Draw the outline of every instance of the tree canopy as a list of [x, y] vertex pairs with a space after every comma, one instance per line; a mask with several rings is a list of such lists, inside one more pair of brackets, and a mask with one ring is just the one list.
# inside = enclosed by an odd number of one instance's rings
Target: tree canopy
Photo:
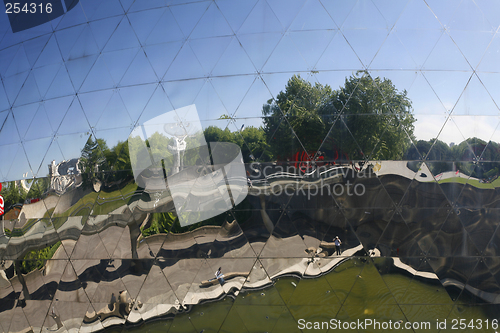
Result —
[[321, 150], [332, 158], [342, 153], [355, 160], [370, 159], [400, 159], [411, 144], [415, 119], [412, 114], [411, 102], [408, 98], [406, 91], [399, 92], [389, 79], [371, 78], [364, 70], [346, 78], [344, 86], [335, 91], [327, 85], [313, 84], [295, 75], [288, 81], [284, 91], [280, 92], [275, 100], [270, 100], [263, 106], [264, 124], [264, 132], [274, 154], [278, 156], [290, 156], [297, 151], [303, 149], [309, 153]]
[[333, 92], [329, 86], [324, 86], [317, 83], [314, 85], [298, 76], [294, 75], [288, 82], [284, 90], [277, 95], [275, 100], [269, 100], [263, 107], [262, 111], [263, 115], [264, 131], [267, 141], [270, 146], [272, 153], [279, 158], [283, 159], [287, 156], [292, 156], [295, 152], [304, 150], [311, 151], [316, 151], [320, 146], [322, 141], [325, 137], [325, 131], [327, 127], [328, 119], [320, 111], [328, 102], [331, 97]]
[[499, 174], [500, 166], [500, 145], [492, 141], [487, 142], [478, 138], [469, 138], [458, 144], [451, 147], [447, 144], [435, 138], [427, 141], [421, 139], [405, 153], [404, 160], [414, 161], [409, 165], [415, 172], [421, 164], [418, 161], [425, 161], [431, 172], [435, 175], [448, 171], [457, 170], [467, 175], [481, 179], [488, 178]]
[[269, 161], [273, 158], [262, 127], [258, 128], [251, 126], [247, 127], [240, 131], [232, 132], [227, 128], [223, 130], [215, 126], [207, 127], [204, 132], [206, 142], [229, 142], [234, 143], [240, 146], [245, 163], [249, 163], [253, 160], [265, 161]]

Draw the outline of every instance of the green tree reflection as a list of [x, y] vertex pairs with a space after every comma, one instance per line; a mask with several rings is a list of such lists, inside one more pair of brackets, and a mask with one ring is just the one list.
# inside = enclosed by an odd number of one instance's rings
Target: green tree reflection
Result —
[[[353, 160], [370, 159], [382, 160], [401, 159], [414, 137], [413, 132], [415, 119], [412, 114], [411, 102], [408, 98], [406, 91], [399, 92], [389, 79], [372, 78], [364, 70], [346, 78], [344, 86], [336, 90], [318, 83], [313, 84], [295, 75], [289, 80], [284, 90], [279, 93], [275, 100], [270, 100], [263, 106], [264, 126], [267, 140], [274, 154], [283, 158], [303, 149], [310, 153], [321, 149], [327, 151], [334, 147], [339, 148]], [[321, 145], [325, 141], [327, 146]]]

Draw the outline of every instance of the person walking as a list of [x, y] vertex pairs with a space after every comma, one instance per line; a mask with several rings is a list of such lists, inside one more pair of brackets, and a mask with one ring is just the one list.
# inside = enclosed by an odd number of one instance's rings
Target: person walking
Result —
[[222, 287], [225, 282], [224, 279], [224, 276], [221, 271], [221, 267], [219, 267], [219, 269], [215, 272], [215, 276], [218, 281]]
[[342, 243], [338, 236], [337, 235], [334, 241], [334, 242], [336, 249], [336, 253], [337, 255], [341, 255], [341, 245]]

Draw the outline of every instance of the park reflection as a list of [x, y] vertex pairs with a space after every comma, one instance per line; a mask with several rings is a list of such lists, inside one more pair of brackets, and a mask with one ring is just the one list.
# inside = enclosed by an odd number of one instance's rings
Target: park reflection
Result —
[[[454, 302], [460, 295], [478, 302], [497, 304], [500, 300], [495, 274], [499, 268], [496, 227], [499, 210], [494, 205], [498, 199], [494, 181], [485, 182], [452, 170], [442, 172], [440, 181], [435, 181], [429, 166], [421, 163], [415, 173], [413, 164], [402, 161], [375, 161], [370, 163], [322, 164], [310, 163], [305, 172], [292, 166], [269, 163], [248, 163], [248, 195], [240, 204], [225, 213], [186, 227], [181, 226], [166, 182], [166, 191], [149, 191], [140, 187], [131, 179], [118, 180], [115, 186], [69, 186], [63, 192], [52, 187], [52, 179], [44, 179], [36, 184], [46, 187], [39, 200], [21, 205], [18, 219], [3, 220], [0, 238], [2, 264], [0, 274], [1, 318], [14, 315], [19, 307], [45, 327], [55, 330], [82, 327], [91, 330], [128, 323], [135, 324], [158, 317], [174, 317], [198, 304], [228, 296], [236, 297], [242, 292], [269, 288], [281, 277], [318, 278], [333, 271], [342, 264], [354, 260], [379, 262], [383, 257], [385, 270], [411, 276], [427, 283], [440, 285]], [[213, 273], [222, 267], [225, 283], [219, 283]], [[12, 325], [12, 331], [23, 331], [21, 321]], [[335, 242], [336, 236], [342, 241], [338, 253]], [[385, 273], [379, 270], [382, 280]]]

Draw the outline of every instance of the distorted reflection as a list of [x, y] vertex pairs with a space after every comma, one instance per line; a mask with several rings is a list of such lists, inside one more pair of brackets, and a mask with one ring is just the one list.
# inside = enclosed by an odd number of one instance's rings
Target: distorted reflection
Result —
[[180, 226], [188, 226], [221, 214], [238, 204], [244, 199], [247, 193], [245, 170], [241, 153], [239, 146], [228, 142], [219, 142], [207, 144], [195, 105], [190, 105], [155, 117], [136, 127], [128, 139], [130, 157], [135, 179], [139, 186], [143, 187], [145, 191], [156, 196], [154, 206], [161, 206], [160, 198], [167, 189], [165, 179], [180, 222]]
[[491, 2], [367, 1], [240, 1], [124, 1], [64, 0], [50, 5], [44, 0], [33, 13], [11, 4], [15, 12], [0, 17], [0, 176], [6, 212], [0, 221], [0, 332], [143, 330], [145, 322], [162, 332], [297, 331], [298, 318], [351, 320], [371, 318], [395, 322], [463, 318], [478, 320], [496, 318], [500, 301], [499, 197], [500, 153], [498, 8]]
[[[61, 309], [59, 302], [82, 302], [84, 326], [95, 329], [127, 322], [136, 323], [157, 317], [189, 311], [192, 306], [229, 295], [269, 288], [282, 277], [311, 278], [331, 274], [348, 261], [383, 263], [383, 270], [412, 276], [426, 283], [442, 285], [453, 300], [468, 295], [487, 303], [497, 303], [500, 293], [496, 285], [485, 283], [500, 266], [498, 259], [479, 265], [479, 254], [496, 258], [495, 235], [490, 242], [484, 236], [496, 233], [497, 209], [473, 208], [475, 200], [491, 202], [497, 201], [495, 188], [469, 184], [460, 182], [457, 170], [441, 171], [442, 177], [453, 181], [436, 182], [425, 162], [415, 166], [411, 162], [381, 161], [343, 164], [311, 161], [305, 169], [293, 162], [278, 164], [256, 162], [245, 166], [250, 180], [247, 198], [229, 211], [189, 226], [181, 226], [169, 190], [158, 196], [143, 189], [132, 180], [118, 182], [113, 188], [82, 183], [62, 191], [52, 187], [46, 177], [32, 182], [29, 192], [33, 198], [20, 205], [18, 217], [2, 221], [2, 311], [13, 312], [17, 306], [25, 307], [34, 301], [55, 301], [47, 314], [56, 329], [71, 327], [72, 316]], [[453, 207], [447, 198], [450, 186], [457, 195]], [[225, 283], [213, 276], [219, 266]], [[428, 258], [429, 265], [422, 265], [422, 258]], [[16, 188], [16, 184], [9, 184], [3, 188]]]
[[79, 168], [79, 159], [73, 159], [69, 161], [63, 161], [57, 164], [53, 160], [49, 169], [50, 185], [52, 190], [59, 194], [63, 194], [67, 189], [78, 187], [82, 182], [81, 170]]

